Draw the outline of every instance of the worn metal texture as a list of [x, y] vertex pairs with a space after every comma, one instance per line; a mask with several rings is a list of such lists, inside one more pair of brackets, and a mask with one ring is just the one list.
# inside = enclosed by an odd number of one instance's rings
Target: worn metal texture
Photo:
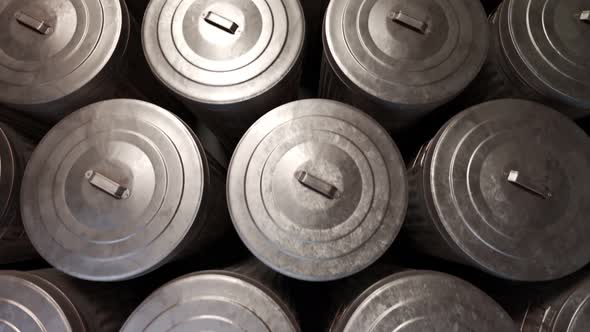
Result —
[[129, 284], [107, 284], [91, 283], [75, 279], [53, 269], [26, 272], [10, 271], [0, 271], [0, 328], [8, 328], [7, 331], [20, 332], [118, 332], [128, 316], [141, 300], [142, 293]]
[[225, 201], [225, 170], [208, 160], [195, 134], [179, 119], [162, 108], [142, 101], [121, 99], [106, 101], [90, 105], [68, 116], [50, 131], [37, 147], [26, 170], [21, 193], [21, 211], [27, 233], [42, 257], [55, 267], [75, 277], [97, 281], [115, 281], [134, 278], [151, 271], [170, 260], [195, 253], [231, 228]]
[[0, 31], [2, 38], [0, 44], [4, 56], [0, 57], [0, 66], [2, 70], [0, 88], [0, 102], [12, 108], [27, 112], [35, 117], [51, 123], [55, 123], [71, 112], [90, 103], [119, 96], [136, 97], [135, 93], [129, 91], [129, 85], [125, 81], [125, 54], [130, 34], [130, 22], [125, 3], [118, 0], [53, 0], [49, 1], [19, 0], [10, 0], [0, 7], [1, 24]]
[[297, 0], [268, 0], [224, 2], [219, 0], [197, 1], [183, 1], [155, 0], [150, 2], [143, 23], [143, 43], [145, 54], [153, 72], [168, 88], [182, 98], [186, 105], [217, 135], [228, 151], [232, 151], [241, 136], [256, 119], [279, 105], [296, 99], [300, 80], [302, 51], [304, 45], [305, 25], [301, 6]]
[[331, 1], [326, 14], [323, 33], [324, 55], [320, 86], [320, 97], [334, 99], [349, 103], [371, 115], [387, 129], [396, 132], [406, 130], [431, 111], [455, 97], [473, 80], [483, 65], [488, 49], [488, 27], [485, 21], [486, 15], [479, 1], [464, 0], [442, 1], [410, 1], [406, 0], [384, 1], [343, 1]]
[[429, 271], [407, 271], [394, 274], [381, 280], [369, 287], [349, 303], [345, 305], [331, 327], [329, 332], [384, 331], [394, 331], [415, 332], [430, 331], [437, 332], [460, 331], [517, 331], [516, 326], [508, 314], [496, 303], [484, 293], [470, 284], [460, 279], [442, 273]]
[[253, 261], [224, 270], [206, 271], [190, 274], [172, 281], [162, 287], [147, 298], [128, 319], [121, 331], [125, 332], [152, 331], [166, 331], [172, 329], [191, 331], [216, 331], [299, 332], [300, 328], [291, 309], [279, 295], [278, 289], [285, 288], [281, 285], [283, 279], [274, 272], [265, 268], [261, 263]]
[[573, 118], [579, 118], [590, 114], [590, 46], [587, 42], [590, 25], [583, 17], [588, 8], [588, 3], [583, 0], [552, 0], [548, 1], [538, 0], [505, 0], [490, 17], [491, 27], [491, 48], [488, 60], [480, 74], [463, 98], [466, 106], [489, 100], [500, 98], [523, 98], [544, 103]]
[[526, 301], [528, 305], [524, 312], [515, 313], [518, 317], [518, 323], [521, 327], [521, 332], [577, 332], [588, 331], [590, 328], [590, 308], [589, 304], [590, 294], [590, 280], [587, 273], [581, 273], [568, 278], [555, 282], [533, 287], [534, 293], [528, 294], [528, 297], [523, 297], [512, 300], [521, 303]]
[[452, 118], [423, 149], [410, 167], [410, 206], [405, 230], [417, 248], [432, 255], [470, 265], [503, 278], [522, 281], [540, 281], [556, 279], [575, 272], [590, 261], [587, 238], [590, 234], [590, 227], [586, 221], [590, 211], [590, 188], [578, 185], [589, 180], [587, 170], [590, 166], [589, 137], [569, 119], [548, 107], [530, 101], [507, 99], [485, 103], [471, 108]]
[[286, 104], [268, 113], [251, 127], [238, 145], [230, 163], [227, 188], [230, 213], [236, 230], [248, 248], [262, 261], [277, 271], [297, 279], [316, 281], [334, 280], [359, 272], [379, 258], [395, 239], [405, 215], [407, 204], [407, 186], [403, 161], [397, 148], [386, 131], [370, 117], [351, 106], [330, 100], [310, 99]]

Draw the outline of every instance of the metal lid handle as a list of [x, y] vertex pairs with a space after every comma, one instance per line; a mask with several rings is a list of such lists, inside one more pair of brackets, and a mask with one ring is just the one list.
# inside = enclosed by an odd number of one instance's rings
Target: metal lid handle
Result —
[[204, 18], [206, 22], [226, 32], [231, 34], [235, 34], [239, 27], [236, 23], [226, 18], [211, 11], [210, 10]]
[[581, 12], [579, 18], [582, 21], [588, 23], [590, 23], [590, 10], [585, 10]]
[[21, 11], [15, 12], [15, 19], [21, 24], [39, 33], [44, 35], [48, 35], [53, 32], [53, 28], [47, 24], [43, 21], [33, 17]]
[[91, 170], [90, 170], [85, 173], [85, 177], [89, 180], [90, 184], [95, 187], [117, 199], [127, 199], [130, 195], [130, 190], [122, 186], [114, 181], [99, 173]]
[[312, 175], [305, 171], [299, 171], [295, 173], [296, 179], [303, 185], [308, 188], [324, 196], [329, 199], [334, 199], [339, 197], [339, 193], [337, 188], [331, 184], [319, 178]]
[[508, 182], [512, 183], [524, 189], [545, 199], [549, 199], [552, 197], [552, 193], [549, 190], [542, 186], [534, 183], [528, 178], [520, 173], [519, 171], [511, 170], [507, 177]]
[[407, 15], [400, 10], [400, 11], [389, 13], [389, 17], [395, 22], [418, 32], [422, 34], [426, 33], [428, 26], [426, 22], [418, 19], [414, 17]]

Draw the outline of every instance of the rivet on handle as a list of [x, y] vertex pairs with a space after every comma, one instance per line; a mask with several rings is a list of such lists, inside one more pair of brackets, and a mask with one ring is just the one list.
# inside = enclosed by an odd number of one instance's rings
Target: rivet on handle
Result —
[[581, 12], [579, 18], [582, 21], [588, 23], [590, 23], [590, 10], [585, 10]]
[[519, 171], [511, 170], [508, 176], [507, 180], [511, 183], [516, 185], [524, 189], [545, 199], [549, 199], [552, 197], [552, 193], [544, 187], [540, 185], [535, 184], [528, 178], [520, 173]]
[[125, 199], [129, 198], [130, 194], [130, 190], [122, 186], [114, 181], [99, 173], [91, 170], [90, 170], [85, 173], [85, 177], [89, 180], [90, 184], [117, 199]]
[[210, 10], [204, 18], [206, 22], [226, 32], [231, 34], [235, 34], [239, 27], [236, 23], [230, 20], [211, 11]]
[[47, 24], [45, 22], [35, 18], [20, 11], [15, 13], [15, 19], [21, 24], [39, 33], [44, 35], [48, 35], [53, 32], [53, 28]]
[[399, 11], [389, 13], [389, 17], [395, 22], [418, 32], [422, 34], [426, 33], [428, 26], [426, 22], [405, 14], [401, 10]]
[[303, 185], [308, 188], [324, 196], [329, 199], [334, 199], [339, 197], [339, 193], [337, 188], [329, 183], [319, 178], [312, 175], [305, 171], [297, 171], [295, 174], [296, 179]]

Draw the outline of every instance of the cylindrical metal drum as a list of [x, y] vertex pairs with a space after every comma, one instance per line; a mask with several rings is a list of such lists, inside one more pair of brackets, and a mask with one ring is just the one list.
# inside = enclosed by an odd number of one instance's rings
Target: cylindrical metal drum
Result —
[[29, 141], [4, 124], [0, 123], [0, 264], [13, 263], [27, 260], [38, 256], [27, 237], [21, 220], [19, 206], [19, 195], [23, 174], [28, 159], [34, 148], [33, 144]]
[[483, 331], [495, 332], [500, 331], [517, 331], [515, 324], [507, 313], [487, 295], [472, 285], [460, 279], [439, 272], [423, 271], [408, 271], [394, 274], [374, 284], [349, 303], [343, 303], [341, 311], [334, 320], [329, 332], [388, 331], [421, 332], [426, 331]]
[[175, 116], [159, 107], [142, 101], [121, 99], [101, 102], [86, 107], [65, 118], [46, 135], [34, 152], [26, 170], [21, 193], [21, 210], [25, 227], [32, 242], [43, 258], [63, 272], [82, 279], [101, 281], [114, 281], [134, 278], [150, 271], [170, 260], [193, 253], [214, 240], [230, 227], [225, 198], [223, 170], [208, 161], [198, 139], [188, 127]]
[[521, 327], [521, 332], [583, 332], [590, 331], [590, 280], [587, 273], [581, 273], [584, 275], [564, 279], [551, 283], [531, 287], [531, 292], [518, 298], [512, 298], [512, 301], [520, 303], [519, 310], [511, 312], [513, 305], [509, 304], [507, 308]]
[[216, 134], [227, 149], [232, 149], [249, 126], [265, 113], [282, 104], [296, 99], [300, 76], [300, 61], [304, 40], [304, 21], [301, 7], [298, 0], [223, 0], [189, 1], [153, 0], [149, 4], [143, 24], [143, 44], [147, 59], [156, 76], [167, 86], [182, 98], [198, 118], [203, 121]]
[[590, 187], [582, 184], [590, 182], [590, 138], [570, 120], [552, 109], [537, 103], [523, 100], [507, 99], [489, 102], [470, 108], [451, 119], [421, 151], [410, 169], [410, 206], [406, 223], [406, 232], [419, 249], [429, 254], [473, 266], [502, 278], [523, 281], [537, 281], [557, 279], [572, 273], [590, 262], [590, 223], [586, 222], [590, 214]]
[[576, 118], [590, 114], [590, 40], [590, 3], [584, 0], [505, 0], [490, 18], [492, 25], [491, 49], [489, 58], [480, 76], [465, 98], [472, 104], [498, 98], [522, 98], [540, 101], [571, 117]]
[[273, 272], [263, 268], [262, 264], [251, 263], [227, 270], [216, 270], [194, 273], [177, 279], [165, 285], [148, 297], [135, 311], [126, 322], [121, 332], [149, 332], [177, 330], [182, 331], [219, 331], [298, 332], [300, 329], [292, 310], [276, 291], [277, 287], [281, 287], [280, 280]]
[[483, 64], [488, 50], [488, 30], [485, 13], [479, 1], [469, 0], [399, 0], [378, 1], [365, 0], [342, 0], [330, 2], [324, 24], [324, 53], [319, 96], [347, 102], [370, 114], [388, 130], [399, 131], [407, 128], [429, 112], [458, 95], [476, 76]]
[[141, 300], [142, 295], [129, 285], [116, 284], [103, 284], [91, 283], [69, 277], [54, 269], [27, 272], [9, 271], [0, 271], [0, 330], [5, 331], [48, 332], [118, 332], [127, 317]]
[[124, 56], [130, 33], [129, 17], [125, 4], [117, 0], [4, 0], [0, 6], [0, 102], [12, 108], [28, 112], [48, 122], [57, 122], [67, 114], [93, 102], [125, 95], [135, 95], [131, 91], [127, 92], [128, 84], [123, 84]]
[[322, 281], [338, 279], [358, 272], [370, 265], [386, 251], [397, 236], [406, 212], [407, 204], [407, 184], [404, 165], [399, 151], [386, 131], [370, 117], [351, 106], [330, 100], [310, 99], [286, 104], [265, 115], [250, 128], [238, 145], [230, 163], [228, 178], [228, 201], [233, 223], [245, 244], [259, 259], [278, 272], [301, 280]]

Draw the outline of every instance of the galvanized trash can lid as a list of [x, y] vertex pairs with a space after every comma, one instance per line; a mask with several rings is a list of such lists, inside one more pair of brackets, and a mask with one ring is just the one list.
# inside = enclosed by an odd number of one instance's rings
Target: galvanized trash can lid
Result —
[[295, 332], [300, 331], [297, 323], [287, 307], [276, 295], [255, 281], [231, 272], [219, 271], [207, 271], [189, 275], [175, 280], [165, 285], [148, 297], [133, 313], [122, 328], [121, 332], [154, 332], [175, 330], [192, 331], [218, 331]]
[[276, 85], [295, 65], [301, 53], [304, 40], [304, 21], [301, 6], [297, 0], [240, 0], [232, 1], [210, 0], [201, 1], [193, 0], [152, 0], [149, 5], [143, 22], [143, 42], [145, 54], [155, 75], [172, 90], [190, 100], [210, 104], [221, 104], [239, 102], [258, 96]]
[[359, 272], [380, 257], [396, 238], [407, 209], [407, 183], [404, 164], [397, 148], [386, 131], [367, 115], [348, 105], [329, 100], [311, 99], [289, 103], [270, 112], [253, 125], [238, 144], [230, 165], [228, 177], [228, 199], [231, 217], [238, 233], [249, 249], [263, 262], [279, 272], [298, 279], [317, 281], [334, 280]]
[[590, 331], [590, 280], [586, 280], [579, 285], [576, 289], [567, 299], [561, 308], [555, 308], [559, 310], [553, 324], [553, 328], [550, 332], [585, 332]]
[[461, 92], [475, 77], [481, 68], [487, 55], [489, 40], [485, 13], [480, 2], [471, 0], [343, 0], [330, 2], [325, 19], [324, 41], [329, 60], [337, 69], [338, 76], [346, 82], [350, 82], [370, 95], [387, 102], [403, 105], [423, 105], [441, 103]]
[[485, 103], [468, 109], [452, 119], [439, 134], [439, 140], [434, 149], [429, 173], [434, 205], [442, 225], [458, 248], [484, 269], [504, 278], [526, 281], [536, 281], [554, 279], [570, 274], [590, 262], [590, 222], [590, 187], [584, 184], [590, 183], [590, 138], [574, 123], [554, 110], [540, 104], [523, 100], [505, 99]]
[[21, 105], [46, 103], [58, 100], [78, 90], [90, 81], [104, 68], [116, 48], [122, 30], [122, 10], [119, 0], [3, 0], [0, 7], [0, 103]]
[[2, 230], [7, 222], [12, 221], [13, 218], [7, 217], [10, 209], [14, 208], [11, 203], [19, 194], [16, 189], [17, 187], [17, 173], [16, 156], [15, 156], [12, 144], [1, 124], [0, 125], [0, 238], [2, 238]]
[[544, 94], [549, 95], [564, 101], [565, 103], [590, 108], [590, 23], [590, 3], [586, 0], [507, 0], [502, 10], [499, 27], [502, 47], [517, 73], [536, 89]]
[[189, 130], [178, 118], [161, 108], [141, 101], [120, 99], [101, 102], [88, 106], [65, 118], [48, 133], [34, 152], [26, 169], [21, 192], [21, 210], [25, 228], [34, 246], [44, 259], [63, 272], [82, 279], [101, 281], [112, 281], [132, 278], [150, 271], [163, 263], [173, 253], [192, 226], [198, 213], [204, 188], [204, 168], [201, 149]]
[[46, 332], [83, 332], [85, 329], [81, 318], [69, 299], [57, 288], [43, 279], [28, 273], [13, 271], [0, 271], [0, 329], [7, 331]]
[[413, 271], [396, 274], [384, 279], [371, 287], [355, 300], [351, 308], [354, 308], [337, 322], [341, 325], [335, 330], [345, 332], [370, 331], [401, 331], [408, 332], [439, 331], [488, 331], [492, 332], [503, 331], [508, 332], [517, 330], [515, 324], [507, 313], [487, 295], [472, 285], [460, 279], [439, 272], [421, 271]]

